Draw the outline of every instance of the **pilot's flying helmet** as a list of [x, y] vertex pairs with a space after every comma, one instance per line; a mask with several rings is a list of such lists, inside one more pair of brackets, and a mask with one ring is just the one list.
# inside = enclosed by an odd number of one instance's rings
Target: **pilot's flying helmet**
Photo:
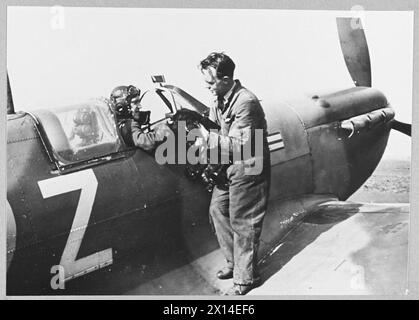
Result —
[[141, 91], [140, 89], [132, 85], [127, 86], [119, 86], [113, 89], [110, 96], [111, 107], [117, 116], [127, 118], [131, 117], [132, 113], [131, 106], [131, 102], [135, 101], [140, 99]]

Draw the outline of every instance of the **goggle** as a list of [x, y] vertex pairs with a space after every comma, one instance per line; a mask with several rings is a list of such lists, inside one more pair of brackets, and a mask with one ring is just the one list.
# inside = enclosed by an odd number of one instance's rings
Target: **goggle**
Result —
[[129, 85], [127, 89], [127, 92], [128, 96], [139, 96], [141, 93], [140, 89], [137, 88], [137, 87], [130, 85]]
[[125, 88], [119, 89], [112, 93], [111, 98], [113, 102], [114, 107], [113, 108], [116, 113], [123, 116], [128, 115], [131, 113], [131, 107], [130, 105], [132, 100], [133, 100], [140, 96], [141, 92], [138, 88], [132, 85], [129, 85], [129, 86]]
[[121, 99], [129, 98], [131, 99], [137, 96], [140, 96], [141, 92], [141, 90], [136, 87], [132, 85], [129, 85], [126, 90], [126, 92], [124, 89], [120, 89], [112, 93], [112, 98], [116, 100], [114, 101], [117, 101]]
[[130, 114], [131, 110], [131, 109], [130, 105], [126, 104], [126, 102], [117, 102], [115, 105], [114, 110], [117, 114], [122, 115]]

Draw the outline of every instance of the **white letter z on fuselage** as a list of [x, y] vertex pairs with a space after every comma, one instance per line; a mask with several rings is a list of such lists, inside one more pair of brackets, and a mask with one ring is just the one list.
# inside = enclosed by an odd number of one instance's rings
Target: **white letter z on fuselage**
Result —
[[69, 280], [113, 263], [112, 252], [112, 247], [76, 260], [90, 217], [96, 193], [98, 182], [92, 169], [81, 171], [56, 177], [37, 182], [44, 199], [76, 190], [81, 190], [80, 196], [72, 226], [59, 264], [65, 269], [65, 280]]

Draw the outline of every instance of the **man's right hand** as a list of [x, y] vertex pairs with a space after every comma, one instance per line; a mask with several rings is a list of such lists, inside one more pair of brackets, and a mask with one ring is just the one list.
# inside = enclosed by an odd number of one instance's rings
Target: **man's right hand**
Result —
[[163, 123], [162, 124], [156, 125], [154, 129], [153, 129], [155, 133], [155, 137], [156, 141], [160, 142], [163, 141], [166, 136], [172, 135], [174, 134], [167, 124]]

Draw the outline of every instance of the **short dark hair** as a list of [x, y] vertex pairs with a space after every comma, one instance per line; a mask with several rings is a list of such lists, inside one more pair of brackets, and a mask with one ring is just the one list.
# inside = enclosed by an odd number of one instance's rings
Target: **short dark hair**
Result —
[[209, 54], [205, 59], [201, 61], [199, 66], [201, 70], [205, 70], [209, 68], [209, 67], [213, 67], [216, 71], [216, 75], [218, 79], [222, 79], [225, 76], [233, 78], [235, 67], [233, 60], [227, 55], [223, 52], [219, 53], [214, 51], [213, 53]]

